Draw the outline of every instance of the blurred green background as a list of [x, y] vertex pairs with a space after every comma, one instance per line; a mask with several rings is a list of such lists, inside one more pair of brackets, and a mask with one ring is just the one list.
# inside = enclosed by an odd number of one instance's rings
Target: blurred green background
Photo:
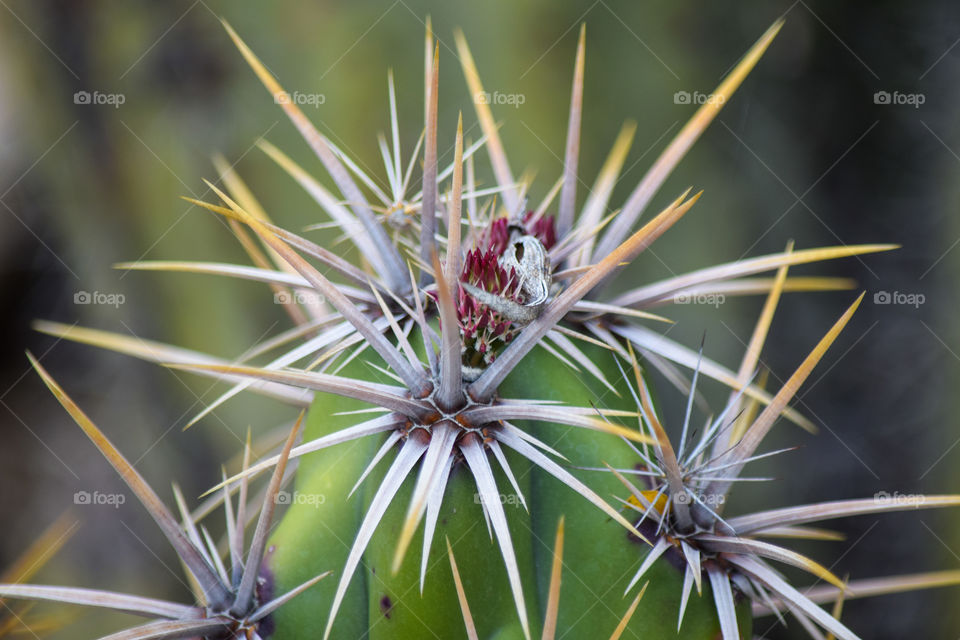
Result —
[[[635, 263], [626, 282], [643, 282], [723, 261], [778, 251], [792, 238], [798, 247], [894, 241], [905, 245], [897, 252], [793, 271], [854, 277], [868, 293], [866, 303], [801, 393], [800, 408], [823, 429], [816, 438], [782, 425], [766, 447], [804, 446], [756, 469], [777, 476], [779, 482], [739, 489], [729, 510], [875, 494], [957, 491], [960, 430], [955, 416], [960, 352], [955, 283], [960, 267], [957, 189], [960, 145], [957, 115], [960, 11], [948, 0], [901, 2], [489, 2], [359, 1], [234, 3], [211, 0], [191, 2], [0, 1], [0, 5], [0, 357], [0, 568], [13, 560], [47, 524], [72, 505], [76, 490], [123, 491], [115, 475], [28, 370], [23, 351], [32, 350], [172, 505], [171, 481], [195, 497], [213, 483], [249, 425], [259, 434], [293, 417], [292, 409], [253, 396], [236, 398], [189, 432], [181, 427], [223, 388], [93, 348], [57, 342], [30, 330], [37, 317], [103, 328], [232, 357], [289, 324], [266, 287], [221, 278], [117, 272], [115, 262], [148, 259], [246, 260], [224, 223], [179, 199], [183, 195], [212, 199], [201, 178], [215, 178], [210, 155], [223, 152], [279, 224], [295, 230], [320, 220], [317, 207], [253, 144], [263, 136], [326, 181], [317, 161], [243, 62], [217, 20], [228, 19], [290, 92], [324, 95], [323, 104], [304, 109], [323, 132], [384, 181], [375, 135], [388, 127], [387, 67], [396, 72], [404, 157], [409, 157], [422, 125], [423, 20], [429, 13], [441, 43], [440, 148], [448, 162], [458, 110], [463, 110], [469, 137], [479, 137], [471, 100], [454, 54], [453, 28], [464, 28], [487, 91], [524, 95], [523, 105], [494, 107], [514, 170], [536, 169], [533, 198], [541, 197], [560, 174], [577, 26], [587, 22], [586, 93], [580, 168], [590, 184], [625, 119], [638, 122], [635, 141], [612, 202], [618, 206], [695, 107], [674, 101], [678, 91], [707, 93], [772, 22], [783, 14], [787, 24], [757, 68], [661, 191], [655, 209], [691, 185], [706, 192], [691, 214]], [[132, 496], [124, 506], [77, 506], [78, 534], [41, 577], [47, 581], [119, 589], [157, 597], [186, 597], [175, 557]], [[956, 514], [923, 512], [838, 522], [846, 542], [798, 545], [838, 573], [859, 577], [960, 567], [960, 519]], [[842, 619], [865, 638], [955, 637], [960, 626], [954, 589], [848, 603]], [[853, 297], [844, 293], [785, 296], [763, 357], [775, 380], [786, 377]], [[706, 354], [735, 367], [762, 301], [731, 299], [718, 308], [688, 306], [668, 310], [678, 323], [669, 334], [692, 346], [706, 333]], [[86, 637], [116, 629], [120, 618], [94, 612], [60, 638]], [[922, 306], [874, 304], [876, 292], [923, 294]], [[121, 306], [75, 304], [79, 292], [123, 294]], [[876, 103], [877, 91], [923, 95], [923, 105]], [[76, 103], [77, 91], [124, 96], [122, 105]], [[770, 638], [802, 638], [801, 631], [760, 624], [756, 632]], [[668, 417], [679, 417], [681, 398], [660, 380]], [[725, 393], [714, 386], [707, 397], [722, 403]], [[490, 181], [485, 154], [477, 166]]]

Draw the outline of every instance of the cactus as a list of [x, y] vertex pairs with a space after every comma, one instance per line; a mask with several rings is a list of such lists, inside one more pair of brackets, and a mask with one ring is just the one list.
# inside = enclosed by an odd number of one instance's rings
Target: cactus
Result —
[[[195, 587], [195, 603], [181, 604], [124, 594], [65, 587], [0, 584], [0, 596], [107, 607], [158, 618], [110, 638], [491, 638], [631, 638], [750, 638], [753, 616], [792, 614], [813, 636], [858, 637], [820, 604], [849, 597], [958, 582], [956, 573], [846, 582], [816, 562], [768, 538], [831, 538], [831, 533], [805, 525], [847, 515], [960, 505], [960, 496], [917, 496], [906, 501], [852, 500], [797, 506], [730, 517], [723, 505], [750, 462], [779, 452], [758, 452], [764, 438], [780, 417], [810, 430], [813, 425], [789, 403], [863, 300], [858, 296], [776, 393], [768, 393], [753, 375], [782, 293], [849, 288], [841, 279], [789, 277], [789, 267], [896, 248], [882, 244], [794, 250], [723, 264], [603, 296], [620, 271], [695, 207], [700, 195], [686, 191], [635, 231], [635, 225], [663, 182], [745, 78], [782, 27], [778, 21], [760, 38], [717, 88], [655, 162], [620, 209], [606, 215], [631, 134], [622, 132], [579, 215], [576, 206], [586, 30], [581, 28], [575, 59], [564, 173], [538, 206], [527, 208], [528, 183], [514, 179], [489, 103], [475, 104], [483, 138], [474, 145], [464, 142], [462, 116], [454, 137], [454, 162], [441, 170], [438, 159], [439, 48], [428, 26], [425, 50], [425, 130], [409, 164], [401, 162], [394, 79], [388, 81], [392, 145], [380, 138], [389, 194], [312, 125], [249, 47], [226, 25], [242, 55], [314, 151], [340, 191], [336, 196], [271, 144], [259, 146], [309, 193], [353, 246], [347, 258], [273, 223], [234, 172], [219, 162], [225, 189], [207, 181], [220, 203], [187, 200], [226, 219], [255, 265], [190, 262], [138, 262], [123, 268], [217, 274], [267, 283], [296, 326], [254, 348], [255, 354], [284, 350], [262, 367], [89, 329], [40, 322], [40, 330], [230, 382], [232, 387], [192, 421], [247, 389], [306, 408], [278, 454], [253, 462], [249, 440], [241, 469], [211, 489], [207, 507], [192, 513], [176, 490], [180, 521], [39, 363], [30, 360], [49, 388], [135, 493], [177, 551]], [[649, 310], [689, 294], [765, 294], [766, 303], [736, 372], [649, 328], [667, 320]], [[649, 370], [658, 368], [688, 396], [683, 424], [663, 425], [655, 402]], [[699, 433], [692, 427], [698, 383], [707, 377], [731, 389], [727, 404]], [[225, 510], [229, 568], [199, 520], [219, 505]], [[457, 51], [471, 94], [484, 93], [464, 34], [456, 33]], [[799, 567], [830, 586], [798, 590], [782, 577], [771, 563]], [[481, 149], [488, 153], [497, 185], [478, 189], [473, 166]], [[271, 471], [262, 500], [247, 499], [253, 477]], [[422, 189], [411, 196], [410, 179], [422, 146]], [[248, 551], [244, 551], [246, 517], [259, 513]], [[279, 504], [288, 503], [273, 533], [269, 528]]]

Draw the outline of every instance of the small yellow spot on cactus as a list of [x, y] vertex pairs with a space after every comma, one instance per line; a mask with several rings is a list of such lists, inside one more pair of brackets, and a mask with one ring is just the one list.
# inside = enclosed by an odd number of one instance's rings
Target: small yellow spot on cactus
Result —
[[[663, 493], [655, 490], [646, 490], [640, 492], [649, 504], [652, 503], [655, 510], [661, 514], [663, 513], [666, 506], [667, 498]], [[629, 503], [642, 511], [646, 509], [646, 505], [642, 505], [638, 499], [632, 495], [628, 499]]]

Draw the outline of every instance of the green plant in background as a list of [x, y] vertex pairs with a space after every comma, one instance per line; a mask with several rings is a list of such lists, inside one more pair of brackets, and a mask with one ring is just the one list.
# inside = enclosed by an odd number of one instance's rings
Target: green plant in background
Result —
[[[533, 178], [514, 179], [483, 84], [462, 33], [456, 47], [484, 136], [470, 145], [457, 125], [453, 162], [441, 170], [438, 159], [439, 47], [428, 28], [425, 43], [425, 127], [409, 162], [402, 163], [394, 83], [388, 82], [391, 141], [380, 138], [387, 190], [312, 125], [291, 97], [228, 25], [227, 30], [252, 68], [312, 148], [340, 192], [335, 195], [271, 144], [259, 145], [311, 195], [352, 248], [344, 256], [276, 225], [225, 160], [216, 161], [226, 190], [207, 182], [221, 204], [189, 200], [225, 218], [254, 263], [140, 262], [123, 268], [217, 274], [267, 283], [296, 326], [247, 351], [239, 364], [189, 350], [45, 322], [40, 330], [226, 380], [234, 385], [192, 422], [247, 388], [309, 408], [301, 445], [293, 428], [281, 453], [249, 465], [249, 445], [242, 470], [216, 487], [227, 517], [227, 549], [218, 548], [177, 495], [183, 521], [179, 525], [144, 481], [35, 362], [47, 385], [136, 493], [176, 549], [197, 587], [194, 606], [71, 588], [0, 585], [0, 595], [103, 606], [163, 618], [110, 638], [356, 638], [498, 638], [563, 637], [749, 638], [753, 614], [790, 612], [814, 636], [858, 637], [775, 571], [768, 560], [800, 567], [832, 586], [815, 594], [820, 602], [862, 595], [859, 581], [846, 584], [819, 563], [766, 540], [773, 537], [831, 539], [832, 533], [804, 526], [830, 517], [960, 504], [960, 496], [916, 496], [903, 500], [854, 500], [791, 507], [735, 517], [723, 516], [727, 496], [747, 463], [771, 455], [757, 449], [780, 415], [811, 431], [814, 425], [787, 405], [853, 314], [862, 294], [774, 395], [752, 379], [781, 293], [850, 288], [844, 279], [787, 277], [790, 266], [892, 249], [892, 244], [795, 250], [718, 265], [603, 297], [619, 272], [687, 213], [700, 197], [687, 191], [634, 232], [636, 223], [668, 175], [749, 73], [782, 26], [778, 22], [756, 43], [656, 160], [620, 209], [607, 212], [633, 133], [625, 127], [579, 213], [576, 207], [586, 31], [577, 46], [563, 174], [534, 209], [525, 206]], [[767, 301], [739, 370], [733, 371], [647, 327], [667, 320], [648, 310], [689, 296], [767, 294]], [[676, 449], [659, 419], [646, 374], [656, 367], [689, 396]], [[713, 378], [732, 390], [727, 406], [698, 433], [691, 426], [699, 376]], [[862, 583], [865, 594], [953, 582], [958, 577], [941, 573]], [[268, 468], [274, 473], [260, 505], [248, 506], [248, 480]], [[473, 165], [480, 150], [487, 152], [497, 184], [479, 189]], [[246, 560], [242, 551], [247, 513], [260, 511]], [[411, 195], [411, 178], [422, 148], [422, 188]], [[294, 490], [281, 493], [288, 459], [296, 466]], [[290, 503], [268, 540], [269, 525], [277, 502]]]

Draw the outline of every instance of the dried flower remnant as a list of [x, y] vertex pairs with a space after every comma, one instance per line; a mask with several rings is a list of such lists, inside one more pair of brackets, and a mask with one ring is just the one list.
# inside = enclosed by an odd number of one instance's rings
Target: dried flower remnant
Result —
[[534, 319], [549, 295], [551, 280], [548, 252], [556, 242], [553, 216], [536, 216], [531, 210], [518, 222], [512, 223], [506, 218], [497, 218], [482, 232], [477, 234], [477, 246], [466, 253], [457, 291], [457, 317], [461, 332], [464, 380], [474, 381], [514, 336], [517, 330]]

